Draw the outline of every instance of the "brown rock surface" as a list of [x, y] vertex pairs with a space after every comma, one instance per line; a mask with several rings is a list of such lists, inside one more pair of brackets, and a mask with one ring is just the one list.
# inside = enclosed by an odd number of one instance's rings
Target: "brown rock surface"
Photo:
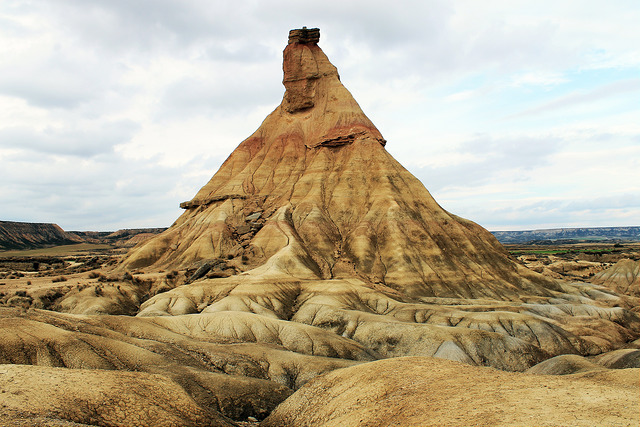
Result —
[[378, 361], [335, 371], [311, 381], [279, 406], [261, 425], [265, 427], [376, 426], [584, 426], [609, 425], [630, 426], [637, 425], [640, 369], [590, 372], [561, 377], [506, 373], [489, 368], [475, 368], [459, 363], [429, 358], [408, 357]]

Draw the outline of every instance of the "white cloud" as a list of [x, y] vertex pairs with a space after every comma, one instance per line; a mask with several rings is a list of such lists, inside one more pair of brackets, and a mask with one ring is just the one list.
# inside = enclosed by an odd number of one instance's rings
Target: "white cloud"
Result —
[[612, 82], [597, 88], [589, 90], [582, 90], [565, 95], [539, 106], [521, 112], [509, 117], [512, 118], [551, 112], [561, 109], [586, 104], [599, 102], [607, 98], [615, 97], [621, 94], [628, 95], [631, 93], [640, 91], [640, 79], [633, 79]]

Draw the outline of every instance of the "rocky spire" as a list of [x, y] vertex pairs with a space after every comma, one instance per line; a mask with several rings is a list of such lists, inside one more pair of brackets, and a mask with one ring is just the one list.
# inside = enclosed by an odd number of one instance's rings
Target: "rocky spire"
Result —
[[546, 294], [549, 283], [543, 278], [522, 273], [491, 234], [478, 225], [449, 213], [440, 207], [420, 181], [399, 164], [384, 148], [385, 140], [341, 82], [337, 70], [317, 44], [320, 31], [305, 28], [291, 31], [283, 56], [283, 83], [286, 89], [282, 102], [263, 122], [255, 132], [238, 146], [208, 183], [201, 188], [192, 200], [181, 205], [187, 210], [166, 232], [132, 251], [124, 262], [130, 269], [153, 265], [165, 268], [183, 268], [205, 260], [223, 260], [237, 270], [269, 280], [358, 278], [368, 283], [380, 283], [413, 296], [473, 297], [490, 295], [500, 298], [517, 298], [523, 285], [535, 294]]

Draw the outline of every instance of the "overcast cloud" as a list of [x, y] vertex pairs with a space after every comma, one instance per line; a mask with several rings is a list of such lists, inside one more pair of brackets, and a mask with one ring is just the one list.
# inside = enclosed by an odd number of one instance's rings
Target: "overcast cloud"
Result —
[[320, 46], [338, 68], [343, 82], [387, 139], [387, 149], [425, 185], [444, 208], [493, 230], [559, 227], [640, 225], [640, 40], [640, 4], [635, 0], [609, 2], [581, 0], [547, 1], [346, 1], [300, 2], [277, 0], [268, 2], [184, 0], [2, 0], [0, 9], [0, 220], [55, 222], [67, 230], [113, 230], [121, 228], [168, 226], [182, 213], [177, 204], [190, 199], [241, 141], [250, 135], [280, 102], [283, 94], [281, 61], [289, 30], [304, 26], [321, 28]]

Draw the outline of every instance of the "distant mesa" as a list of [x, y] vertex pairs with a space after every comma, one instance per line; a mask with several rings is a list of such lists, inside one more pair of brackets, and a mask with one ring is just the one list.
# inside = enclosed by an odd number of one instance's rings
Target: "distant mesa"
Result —
[[0, 221], [0, 250], [32, 249], [41, 247], [81, 243], [83, 239], [71, 233], [66, 232], [56, 224], [46, 223], [36, 223], [5, 221]]
[[640, 226], [630, 226], [626, 227], [586, 227], [545, 229], [514, 231], [496, 231], [492, 232], [501, 243], [506, 244], [512, 243], [515, 244], [527, 243], [548, 244], [585, 242], [603, 242], [607, 241], [616, 242], [640, 242]]
[[70, 245], [82, 243], [109, 244], [118, 247], [132, 247], [146, 238], [166, 230], [166, 228], [152, 228], [119, 230], [114, 232], [80, 231], [66, 231], [56, 224], [6, 221], [0, 221], [0, 250], [21, 250], [38, 249], [64, 245]]

